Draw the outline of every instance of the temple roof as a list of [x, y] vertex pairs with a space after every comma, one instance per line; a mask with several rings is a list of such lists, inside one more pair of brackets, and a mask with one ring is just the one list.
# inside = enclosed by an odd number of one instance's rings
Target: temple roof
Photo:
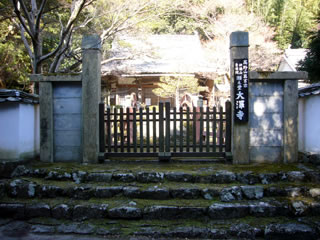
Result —
[[117, 72], [121, 74], [133, 75], [140, 74], [153, 74], [178, 73], [192, 74], [202, 72], [212, 72], [213, 70], [205, 59], [203, 50], [198, 35], [151, 35], [135, 37], [137, 36], [123, 36], [116, 38], [112, 45], [110, 58], [102, 62], [102, 75], [109, 75], [113, 72]]

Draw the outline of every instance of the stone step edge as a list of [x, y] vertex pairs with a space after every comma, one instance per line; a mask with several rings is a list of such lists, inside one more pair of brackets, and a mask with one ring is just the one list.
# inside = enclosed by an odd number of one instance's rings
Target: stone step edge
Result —
[[110, 208], [108, 204], [80, 204], [76, 205], [60, 204], [51, 207], [45, 203], [35, 203], [31, 204], [19, 203], [0, 203], [0, 217], [4, 218], [27, 219], [41, 217], [52, 217], [58, 219], [71, 219], [75, 220], [102, 219], [106, 218], [111, 219], [166, 219], [170, 220], [177, 219], [200, 219], [204, 218], [215, 219], [228, 219], [241, 218], [249, 216], [258, 217], [275, 217], [280, 216], [289, 217], [312, 216], [320, 216], [320, 203], [314, 203], [310, 205], [299, 205], [295, 206], [274, 201], [273, 203], [266, 202], [236, 203], [215, 203], [207, 207], [168, 206], [159, 205], [147, 206], [142, 208], [136, 207], [136, 203], [132, 201], [128, 204], [122, 206]]
[[[229, 227], [217, 228], [212, 227], [208, 228], [191, 226], [176, 227], [167, 229], [159, 229], [155, 227], [139, 227], [133, 230], [128, 233], [124, 234], [121, 228], [107, 228], [88, 223], [79, 222], [65, 223], [54, 225], [50, 225], [19, 222], [12, 221], [7, 223], [3, 227], [7, 233], [15, 233], [16, 229], [22, 227], [26, 232], [38, 235], [49, 234], [53, 236], [55, 234], [68, 234], [69, 237], [72, 234], [91, 237], [89, 239], [95, 239], [94, 236], [113, 237], [120, 239], [127, 239], [127, 237], [152, 237], [152, 239], [164, 238], [175, 239], [229, 239], [233, 238], [242, 239], [254, 239], [258, 238], [271, 239], [294, 239], [298, 240], [305, 239], [316, 240], [319, 236], [319, 232], [316, 226], [303, 223], [275, 223], [267, 224], [257, 227], [253, 227], [248, 224], [239, 223]], [[125, 230], [128, 231], [127, 227]]]
[[257, 200], [262, 199], [265, 197], [307, 197], [317, 199], [320, 197], [320, 188], [296, 187], [290, 187], [282, 188], [251, 185], [235, 186], [227, 187], [219, 189], [215, 188], [195, 188], [170, 188], [159, 186], [155, 186], [144, 189], [138, 187], [132, 186], [79, 186], [61, 187], [53, 185], [39, 184], [21, 179], [16, 179], [7, 183], [0, 183], [0, 197], [6, 195], [13, 198], [33, 198], [37, 197], [42, 198], [68, 197], [74, 199], [89, 199], [94, 197], [97, 198], [111, 198], [117, 196], [122, 196], [131, 198], [160, 200], [181, 199], [199, 199], [212, 200], [219, 197], [222, 202], [229, 202], [239, 200]]
[[220, 170], [210, 174], [194, 174], [179, 172], [146, 172], [142, 171], [135, 173], [119, 173], [97, 172], [92, 172], [76, 171], [68, 172], [48, 171], [45, 169], [35, 169], [29, 168], [23, 165], [20, 165], [15, 169], [11, 175], [12, 178], [25, 176], [26, 177], [34, 177], [60, 181], [71, 180], [77, 183], [92, 182], [112, 182], [110, 181], [127, 182], [154, 183], [159, 183], [164, 181], [179, 182], [202, 183], [212, 183], [223, 184], [239, 182], [245, 184], [268, 184], [281, 181], [296, 182], [301, 182], [305, 181], [312, 182], [320, 182], [320, 172], [316, 171], [296, 171], [273, 173], [265, 173], [255, 174], [251, 172], [246, 172], [236, 173], [225, 170]]

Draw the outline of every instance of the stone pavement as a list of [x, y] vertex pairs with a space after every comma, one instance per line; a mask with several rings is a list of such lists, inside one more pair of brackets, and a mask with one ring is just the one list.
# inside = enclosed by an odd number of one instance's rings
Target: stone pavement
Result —
[[28, 165], [21, 165], [12, 170], [9, 177], [1, 177], [0, 182], [0, 239], [147, 239], [242, 239], [318, 239], [320, 231], [320, 172], [318, 168], [307, 164], [240, 166], [231, 166], [220, 164], [192, 164], [144, 165], [138, 164], [94, 165], [46, 164], [35, 163]]

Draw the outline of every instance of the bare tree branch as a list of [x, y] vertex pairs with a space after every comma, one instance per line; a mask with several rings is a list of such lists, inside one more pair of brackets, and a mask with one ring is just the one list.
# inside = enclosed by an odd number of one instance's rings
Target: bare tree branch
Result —
[[28, 42], [25, 36], [25, 30], [22, 24], [20, 26], [21, 38], [26, 48], [29, 55], [30, 59], [33, 59], [34, 57], [34, 55]]
[[31, 0], [31, 13], [33, 14], [30, 14], [30, 17], [33, 24], [34, 24], [35, 17], [37, 13], [38, 9], [37, 5], [36, 0]]
[[70, 44], [72, 37], [72, 33], [71, 31], [68, 35], [65, 45], [62, 49], [59, 50], [58, 54], [56, 54], [55, 58], [50, 67], [49, 72], [54, 73], [52, 72], [56, 72], [63, 59], [63, 55], [66, 51], [69, 47], [70, 49]]
[[[112, 16], [112, 22], [108, 29], [102, 31], [104, 32], [100, 35], [101, 40], [104, 41], [109, 38], [115, 34], [124, 30], [129, 29], [134, 26], [146, 21], [151, 18], [161, 15], [161, 13], [154, 15], [150, 16], [150, 15], [143, 18], [141, 18], [136, 21], [130, 22], [133, 18], [139, 15], [142, 15], [156, 9], [156, 6], [154, 5], [155, 1], [148, 1], [146, 2], [145, 2], [140, 5], [136, 6], [130, 11], [129, 15], [122, 19], [119, 19], [119, 16], [124, 13], [123, 12], [125, 8], [126, 8], [128, 3], [126, 2], [114, 11], [115, 12]], [[150, 7], [150, 9], [146, 8]]]
[[[33, 41], [37, 41], [36, 40], [34, 37], [34, 35], [32, 31], [28, 27], [24, 18], [21, 13], [21, 12], [18, 8], [18, 2], [21, 3], [20, 2], [20, 1], [17, 2], [16, 0], [12, 0], [13, 5], [14, 7], [14, 11], [16, 15], [26, 31]], [[25, 13], [27, 18], [29, 18], [28, 22], [29, 21], [30, 21], [29, 13], [27, 12]]]
[[[46, 4], [47, 0], [43, 0], [41, 3], [40, 9], [39, 10], [36, 16], [36, 18], [35, 29], [36, 29], [40, 30], [40, 23], [44, 9], [44, 8]], [[38, 33], [39, 35], [39, 32]]]
[[62, 31], [62, 33], [60, 37], [60, 41], [58, 45], [55, 50], [43, 56], [39, 59], [39, 63], [40, 63], [49, 58], [53, 56], [58, 53], [58, 52], [63, 45], [64, 43], [64, 41], [70, 31], [72, 31], [73, 25], [82, 10], [85, 6], [85, 2], [86, 4], [87, 0], [80, 0], [78, 1], [77, 1], [74, 9], [72, 12], [66, 27], [64, 31]]
[[91, 17], [87, 17], [86, 20], [83, 20], [85, 21], [78, 26], [73, 28], [74, 30], [75, 31], [81, 28], [83, 28], [87, 26], [90, 22], [93, 22], [91, 21], [95, 18]]
[[33, 29], [34, 22], [32, 20], [31, 14], [29, 12], [26, 6], [24, 1], [20, 0], [17, 1], [19, 2], [24, 13], [28, 23], [30, 32], [31, 32], [34, 37], [35, 32], [34, 34], [34, 27]]

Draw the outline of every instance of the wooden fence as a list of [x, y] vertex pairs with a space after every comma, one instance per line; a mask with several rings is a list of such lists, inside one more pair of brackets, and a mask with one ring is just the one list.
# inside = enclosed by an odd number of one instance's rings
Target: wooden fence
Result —
[[106, 113], [104, 110], [104, 105], [100, 104], [100, 152], [105, 152], [105, 158], [112, 157], [157, 157], [165, 159], [172, 157], [224, 157], [226, 152], [231, 152], [231, 103], [226, 101], [225, 112], [221, 106], [218, 110], [216, 107], [212, 108], [195, 107], [191, 109], [189, 108], [170, 108], [170, 103], [160, 103], [158, 107], [148, 108], [107, 108]]

